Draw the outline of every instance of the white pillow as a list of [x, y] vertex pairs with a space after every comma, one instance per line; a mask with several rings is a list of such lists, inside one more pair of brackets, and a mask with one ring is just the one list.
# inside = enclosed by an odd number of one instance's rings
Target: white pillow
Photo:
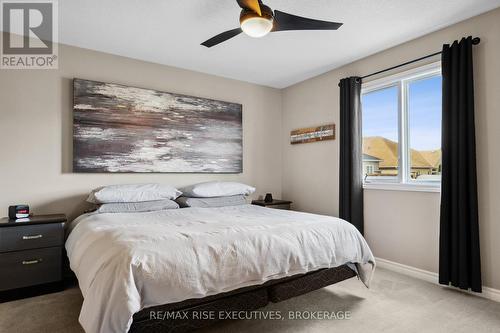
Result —
[[219, 197], [239, 195], [248, 195], [255, 192], [255, 188], [248, 185], [236, 182], [222, 182], [215, 181], [211, 182], [206, 182], [193, 185], [182, 188], [180, 190], [184, 196], [189, 197], [197, 197], [201, 198], [214, 197]]
[[222, 207], [230, 206], [243, 205], [248, 204], [244, 195], [237, 195], [235, 196], [214, 197], [206, 198], [198, 198], [188, 197], [182, 196], [176, 199], [176, 202], [182, 207], [197, 207], [201, 208]]
[[179, 209], [179, 204], [172, 200], [166, 199], [164, 200], [155, 201], [139, 202], [117, 203], [111, 203], [101, 204], [97, 211], [99, 213], [128, 213], [145, 212], [158, 211], [170, 209]]
[[109, 203], [140, 202], [153, 201], [167, 199], [173, 200], [180, 196], [181, 192], [172, 186], [153, 183], [148, 184], [113, 185], [98, 188], [93, 190], [87, 199], [88, 202], [98, 204]]

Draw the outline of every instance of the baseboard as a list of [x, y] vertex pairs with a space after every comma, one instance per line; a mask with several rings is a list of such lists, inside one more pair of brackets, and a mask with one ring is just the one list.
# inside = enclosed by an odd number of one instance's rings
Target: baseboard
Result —
[[[446, 288], [446, 286], [439, 284], [438, 275], [437, 273], [424, 270], [415, 267], [402, 264], [388, 260], [380, 258], [376, 258], [377, 266], [382, 268], [396, 272], [402, 274], [423, 280]], [[458, 290], [466, 293], [485, 298], [496, 302], [500, 302], [500, 290], [488, 287], [483, 286], [482, 293], [478, 293], [454, 288], [454, 290]]]

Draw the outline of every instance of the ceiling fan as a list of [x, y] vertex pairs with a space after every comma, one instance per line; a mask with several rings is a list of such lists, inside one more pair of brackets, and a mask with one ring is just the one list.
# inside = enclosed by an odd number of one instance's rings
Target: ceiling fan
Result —
[[226, 31], [211, 38], [201, 44], [209, 48], [228, 40], [238, 35], [243, 32], [247, 35], [256, 38], [262, 37], [266, 35], [270, 32], [286, 31], [293, 30], [336, 30], [343, 24], [341, 23], [324, 21], [306, 18], [290, 14], [277, 10], [273, 10], [269, 7], [263, 4], [261, 0], [236, 0], [238, 4], [242, 9], [240, 16], [240, 27]]

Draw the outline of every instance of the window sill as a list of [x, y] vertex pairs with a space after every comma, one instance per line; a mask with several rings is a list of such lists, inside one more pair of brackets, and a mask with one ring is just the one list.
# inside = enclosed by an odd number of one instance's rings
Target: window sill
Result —
[[425, 192], [441, 193], [441, 189], [440, 185], [428, 184], [406, 184], [396, 183], [392, 184], [388, 183], [384, 184], [380, 183], [363, 183], [363, 189], [372, 190], [378, 190], [401, 191]]

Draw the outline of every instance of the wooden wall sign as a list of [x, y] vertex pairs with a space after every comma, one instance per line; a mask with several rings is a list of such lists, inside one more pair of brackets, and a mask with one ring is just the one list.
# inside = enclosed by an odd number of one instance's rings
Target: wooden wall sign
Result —
[[291, 135], [290, 140], [291, 144], [295, 144], [306, 143], [329, 140], [335, 140], [335, 124], [327, 124], [329, 125], [320, 126], [316, 127], [304, 128], [291, 131]]

